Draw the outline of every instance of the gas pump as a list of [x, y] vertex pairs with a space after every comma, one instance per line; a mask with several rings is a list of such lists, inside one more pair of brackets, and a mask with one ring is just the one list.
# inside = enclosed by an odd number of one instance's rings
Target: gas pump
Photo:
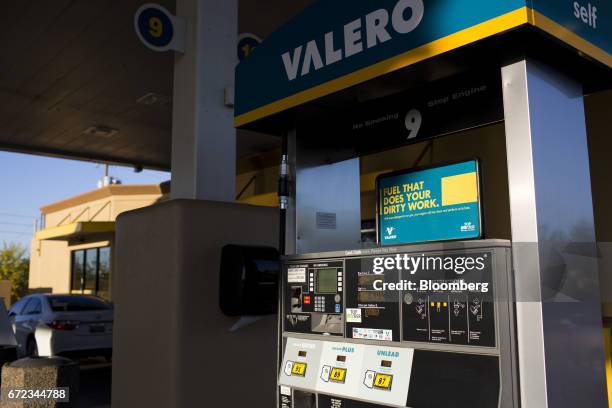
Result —
[[[372, 248], [285, 256], [282, 272], [280, 315], [282, 334], [280, 345], [282, 355], [278, 377], [278, 395], [280, 408], [393, 407], [518, 407], [518, 386], [510, 241], [481, 239], [477, 161], [467, 162], [380, 176], [377, 182], [378, 247]], [[463, 182], [459, 192], [444, 184]], [[427, 240], [433, 242], [405, 245], [396, 243]], [[476, 194], [472, 197], [465, 191], [471, 189]], [[442, 239], [455, 241], [439, 243]]]
[[[512, 294], [511, 290], [510, 245], [508, 241], [484, 240], [480, 241], [404, 246], [348, 252], [332, 252], [323, 254], [287, 257], [284, 268], [282, 315], [283, 325], [283, 357], [278, 378], [280, 407], [376, 407], [389, 406], [404, 407], [437, 406], [516, 407], [516, 364], [513, 357], [514, 345]], [[407, 284], [398, 290], [392, 282], [402, 282], [403, 273], [395, 265], [381, 273], [375, 272], [375, 263], [398, 258], [404, 259], [480, 259], [484, 263], [481, 271], [464, 273], [462, 282], [477, 280], [491, 288], [485, 292], [459, 287], [451, 291], [411, 289]], [[431, 274], [437, 284], [457, 282], [452, 272], [434, 270]], [[384, 290], [373, 290], [382, 282], [389, 283]]]
[[[574, 407], [588, 400], [591, 406], [606, 407], [602, 342], [594, 342], [602, 332], [598, 285], [592, 281], [597, 265], [588, 251], [595, 243], [583, 94], [609, 87], [612, 62], [608, 30], [590, 31], [575, 25], [574, 10], [561, 3], [547, 0], [493, 2], [482, 0], [437, 1], [355, 0], [349, 3], [323, 0], [314, 3], [263, 42], [251, 56], [236, 68], [236, 127], [283, 136], [280, 197], [282, 262], [279, 301], [277, 404], [278, 408], [470, 407]], [[375, 221], [375, 246], [362, 236], [362, 221]], [[578, 191], [565, 200], [564, 186], [570, 178]], [[599, 20], [611, 11], [599, 2]], [[378, 167], [365, 163], [370, 156], [378, 157]]]
[[[283, 200], [286, 210], [285, 239], [287, 244], [281, 272], [279, 326], [278, 408], [468, 407], [519, 407], [511, 242], [484, 233], [482, 180], [487, 170], [476, 157], [380, 173], [375, 180], [374, 196], [376, 203], [369, 214], [360, 212], [360, 189], [355, 188], [355, 181], [361, 179], [361, 159], [374, 151], [384, 159], [390, 150], [471, 126], [491, 124], [503, 119], [499, 77], [487, 71], [479, 75], [460, 75], [433, 82], [427, 86], [360, 103], [335, 114], [334, 121], [323, 121], [337, 138], [332, 142], [316, 133], [309, 121], [302, 122], [287, 137], [283, 168], [294, 189]], [[359, 229], [363, 218], [375, 218], [376, 238], [374, 247], [359, 242]]]

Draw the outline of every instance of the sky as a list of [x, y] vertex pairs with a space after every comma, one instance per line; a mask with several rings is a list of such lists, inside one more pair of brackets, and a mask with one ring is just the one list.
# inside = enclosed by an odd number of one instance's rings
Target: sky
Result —
[[[97, 182], [104, 174], [104, 166], [96, 163], [39, 156], [0, 151], [0, 247], [4, 243], [17, 242], [29, 249], [35, 220], [40, 219], [40, 207], [97, 188]], [[109, 175], [121, 180], [123, 184], [157, 184], [170, 179], [170, 172], [165, 172], [145, 170], [140, 173], [135, 173], [132, 167], [110, 166]]]

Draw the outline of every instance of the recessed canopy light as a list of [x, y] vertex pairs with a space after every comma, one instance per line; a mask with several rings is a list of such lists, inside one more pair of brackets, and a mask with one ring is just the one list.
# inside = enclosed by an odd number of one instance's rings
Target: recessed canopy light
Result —
[[105, 126], [92, 126], [81, 132], [85, 135], [102, 138], [110, 138], [119, 133], [119, 130]]
[[142, 96], [136, 100], [137, 103], [149, 106], [159, 105], [160, 106], [167, 106], [170, 101], [168, 97], [162, 94], [151, 92]]

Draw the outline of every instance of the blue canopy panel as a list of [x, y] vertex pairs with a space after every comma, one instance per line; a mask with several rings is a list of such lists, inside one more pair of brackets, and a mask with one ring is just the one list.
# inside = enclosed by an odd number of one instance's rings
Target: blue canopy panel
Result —
[[555, 0], [320, 0], [305, 10], [268, 38], [236, 68], [235, 125], [239, 127], [378, 77], [514, 29], [530, 26], [545, 32], [608, 68], [612, 68], [612, 3], [608, 0], [589, 0], [562, 2]]

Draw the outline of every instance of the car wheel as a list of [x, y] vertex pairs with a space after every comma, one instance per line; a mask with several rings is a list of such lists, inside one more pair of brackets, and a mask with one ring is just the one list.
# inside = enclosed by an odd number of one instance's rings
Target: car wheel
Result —
[[26, 349], [26, 356], [29, 357], [38, 357], [38, 350], [37, 343], [34, 337], [30, 337], [27, 342]]

